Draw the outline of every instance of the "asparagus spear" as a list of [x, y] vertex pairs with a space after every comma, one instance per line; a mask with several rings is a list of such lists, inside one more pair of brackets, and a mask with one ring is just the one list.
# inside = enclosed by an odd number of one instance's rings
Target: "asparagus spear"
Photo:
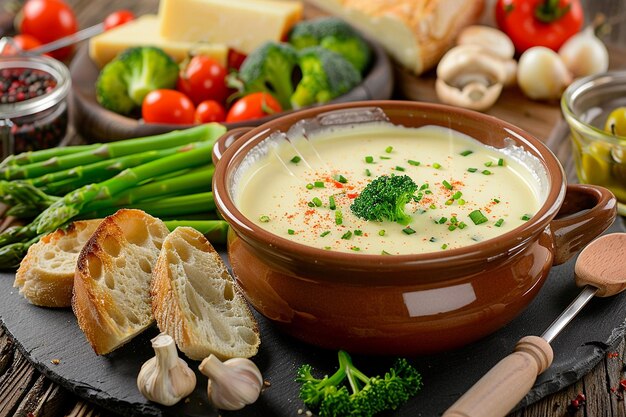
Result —
[[10, 165], [24, 165], [42, 161], [49, 159], [55, 156], [62, 156], [84, 151], [96, 149], [103, 144], [91, 144], [89, 145], [82, 145], [59, 147], [44, 149], [36, 151], [29, 151], [14, 155], [10, 155], [0, 162], [0, 169]]
[[201, 233], [213, 244], [225, 244], [227, 236], [228, 228], [229, 227], [227, 222], [223, 220], [174, 220], [170, 221], [164, 221], [169, 230], [172, 231], [178, 227], [191, 227], [197, 230]]
[[[203, 213], [208, 210], [215, 210], [215, 204], [212, 192], [203, 192], [194, 194], [140, 202], [122, 206], [125, 208], [137, 209], [142, 210], [155, 217], [174, 217], [197, 213]], [[81, 213], [80, 218], [98, 218], [105, 217], [114, 213], [121, 207], [119, 206], [108, 206], [95, 211]]]
[[38, 235], [33, 238], [24, 242], [20, 242], [7, 245], [0, 247], [0, 269], [5, 269], [14, 268], [18, 267], [21, 261], [27, 253], [29, 247], [38, 242], [41, 237]]
[[213, 123], [202, 125], [179, 131], [174, 131], [159, 135], [108, 143], [101, 146], [96, 149], [51, 158], [47, 160], [19, 166], [8, 166], [4, 168], [0, 172], [8, 180], [17, 179], [36, 178], [51, 172], [55, 172], [104, 160], [137, 153], [148, 150], [157, 150], [180, 146], [196, 142], [203, 141], [213, 143], [227, 130], [221, 125]]

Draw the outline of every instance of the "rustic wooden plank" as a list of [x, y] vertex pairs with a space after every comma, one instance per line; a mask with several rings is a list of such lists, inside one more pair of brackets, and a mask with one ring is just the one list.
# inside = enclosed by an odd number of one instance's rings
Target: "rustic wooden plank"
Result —
[[0, 377], [0, 417], [12, 417], [23, 398], [31, 388], [36, 377], [36, 371], [19, 352], [15, 351], [14, 355], [14, 359], [11, 365], [5, 374]]
[[5, 331], [4, 328], [0, 327], [0, 377], [6, 372], [13, 360], [14, 346], [12, 340]]
[[23, 400], [15, 412], [15, 417], [55, 417], [61, 415], [68, 407], [68, 402], [72, 400], [71, 395], [65, 390], [40, 374], [39, 374], [33, 386]]
[[73, 408], [70, 413], [64, 417], [114, 417], [118, 415], [108, 412], [104, 412], [97, 407], [89, 403], [82, 401], [77, 401], [76, 405]]

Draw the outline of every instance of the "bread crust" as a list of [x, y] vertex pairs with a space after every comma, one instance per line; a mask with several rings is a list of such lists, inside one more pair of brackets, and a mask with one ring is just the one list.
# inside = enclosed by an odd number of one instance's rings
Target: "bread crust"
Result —
[[[179, 349], [190, 359], [201, 360], [212, 354], [223, 360], [234, 357], [251, 357], [257, 353], [260, 342], [258, 326], [249, 308], [241, 290], [228, 272], [219, 255], [205, 237], [195, 230], [187, 227], [179, 227], [166, 238], [153, 273], [151, 288], [152, 306], [152, 311], [160, 331], [168, 334], [174, 338]], [[172, 244], [172, 240], [181, 237], [189, 240], [193, 239], [195, 248], [202, 252], [203, 256], [211, 258], [211, 262], [217, 270], [223, 271], [217, 276], [208, 273], [207, 279], [225, 280], [231, 284], [234, 291], [232, 300], [228, 301], [224, 299], [216, 302], [225, 304], [229, 302], [235, 303], [231, 308], [242, 314], [238, 318], [238, 327], [230, 326], [228, 330], [236, 346], [226, 347], [217, 340], [206, 340], [196, 328], [199, 322], [208, 322], [196, 316], [186, 307], [182, 288], [178, 288], [177, 276], [172, 263], [175, 250]], [[243, 325], [248, 329], [243, 337], [239, 333]], [[223, 317], [213, 317], [223, 324], [228, 319]], [[190, 277], [185, 276], [181, 282], [188, 283]]]

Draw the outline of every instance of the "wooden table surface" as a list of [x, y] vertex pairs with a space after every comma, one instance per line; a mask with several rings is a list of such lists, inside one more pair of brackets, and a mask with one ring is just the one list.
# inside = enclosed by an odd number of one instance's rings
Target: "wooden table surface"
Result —
[[[114, 415], [109, 412], [86, 402], [47, 379], [30, 365], [15, 347], [10, 337], [0, 327], [0, 417], [59, 417], [63, 416], [80, 417]], [[626, 407], [623, 390], [618, 389], [620, 381], [626, 377], [626, 345], [623, 338], [618, 346], [611, 347], [607, 356], [584, 378], [569, 387], [511, 415], [515, 417], [537, 417], [574, 415], [589, 417], [609, 417], [626, 416]], [[560, 159], [573, 181], [573, 165], [566, 132], [557, 103], [537, 103], [526, 100], [515, 87], [504, 93], [497, 105], [489, 113], [520, 126], [547, 142]], [[617, 51], [626, 51], [626, 4], [625, 0], [613, 1], [588, 0], [585, 4], [586, 17], [594, 16], [600, 11], [613, 20], [612, 30], [605, 40], [613, 45], [611, 60], [611, 68], [626, 68], [626, 54]], [[74, 7], [81, 28], [97, 23], [110, 12], [125, 8], [140, 14], [157, 11], [159, 0], [111, 0], [103, 1], [81, 0], [65, 0]], [[434, 81], [432, 77], [416, 77], [396, 67], [396, 86], [394, 98], [428, 101], [437, 101], [432, 88]], [[581, 392], [587, 397], [587, 403], [575, 414], [568, 413], [567, 407], [571, 400]], [[81, 140], [71, 128], [66, 141]], [[311, 16], [318, 13], [307, 7], [307, 14]]]

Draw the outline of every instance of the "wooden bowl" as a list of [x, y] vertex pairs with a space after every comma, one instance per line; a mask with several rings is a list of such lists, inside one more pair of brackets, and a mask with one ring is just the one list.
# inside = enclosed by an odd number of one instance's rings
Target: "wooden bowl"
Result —
[[[100, 70], [88, 55], [88, 47], [84, 46], [77, 53], [70, 65], [70, 70], [72, 81], [73, 118], [76, 130], [87, 142], [106, 142], [129, 138], [147, 136], [192, 126], [154, 123], [146, 124], [140, 120], [115, 113], [102, 107], [96, 100], [95, 85]], [[393, 90], [393, 73], [390, 60], [380, 45], [373, 41], [367, 40], [373, 52], [373, 61], [370, 69], [361, 83], [349, 92], [331, 101], [331, 103], [341, 103], [355, 101], [389, 99]], [[224, 123], [229, 129], [237, 127], [250, 126], [257, 126], [270, 120], [293, 111], [293, 110], [273, 114], [263, 118], [235, 123]]]

